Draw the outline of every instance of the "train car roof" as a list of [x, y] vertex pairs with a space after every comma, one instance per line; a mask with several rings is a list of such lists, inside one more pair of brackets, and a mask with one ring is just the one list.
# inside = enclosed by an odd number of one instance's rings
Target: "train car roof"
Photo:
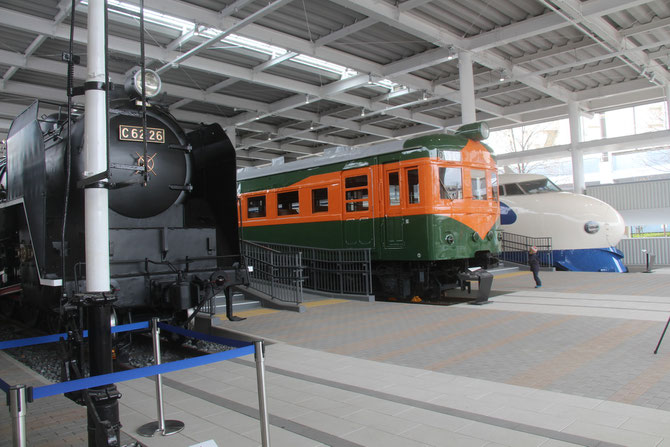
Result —
[[238, 180], [243, 180], [288, 172], [349, 161], [353, 161], [363, 158], [396, 152], [404, 150], [402, 141], [392, 141], [364, 148], [340, 147], [331, 148], [324, 151], [324, 156], [311, 157], [284, 164], [282, 157], [273, 161], [273, 165], [258, 167], [247, 167], [239, 170], [237, 176]]
[[[471, 139], [475, 141], [481, 141], [481, 136], [475, 131], [480, 128], [482, 123], [475, 123], [471, 125], [463, 126], [457, 130], [456, 134], [432, 134], [409, 139], [405, 141], [396, 140], [374, 145], [364, 148], [338, 147], [325, 150], [323, 156], [304, 159], [285, 164], [281, 157], [270, 166], [243, 168], [238, 171], [238, 180], [245, 180], [307, 169], [341, 163], [345, 163], [386, 154], [399, 153], [412, 157], [412, 153], [418, 150], [434, 150], [461, 151]], [[493, 150], [482, 142], [483, 147], [494, 157]]]
[[512, 173], [514, 174], [504, 173], [498, 175], [498, 181], [499, 185], [503, 185], [508, 184], [536, 180], [546, 179], [547, 177], [543, 175], [535, 174], [525, 174], [527, 173], [520, 174]]

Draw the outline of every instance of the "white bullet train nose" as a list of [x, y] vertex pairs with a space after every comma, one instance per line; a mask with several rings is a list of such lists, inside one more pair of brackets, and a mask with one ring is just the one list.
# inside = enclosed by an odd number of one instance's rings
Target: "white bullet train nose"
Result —
[[592, 197], [562, 191], [544, 176], [533, 174], [500, 175], [500, 183], [503, 187], [501, 195], [501, 231], [519, 235], [533, 237], [551, 237], [553, 266], [562, 270], [623, 272], [628, 271], [622, 262], [623, 254], [615, 247], [624, 235], [625, 227], [623, 218], [616, 210], [606, 203]]
[[509, 231], [533, 237], [552, 237], [553, 250], [602, 248], [615, 246], [624, 235], [625, 227], [622, 216], [609, 205], [595, 198], [566, 192], [549, 193], [506, 197], [501, 200], [511, 207], [517, 215], [517, 221], [509, 227]]

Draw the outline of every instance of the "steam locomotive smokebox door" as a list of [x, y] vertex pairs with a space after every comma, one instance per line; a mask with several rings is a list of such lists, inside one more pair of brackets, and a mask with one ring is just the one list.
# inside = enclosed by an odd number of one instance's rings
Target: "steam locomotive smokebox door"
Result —
[[[174, 124], [169, 120], [149, 114], [147, 118], [147, 143], [146, 156], [143, 141], [143, 127], [137, 125], [139, 120], [134, 116], [118, 115], [111, 119], [110, 146], [111, 187], [109, 201], [111, 209], [124, 216], [134, 218], [146, 218], [156, 216], [174, 204], [183, 192], [183, 187], [190, 182], [190, 169], [185, 152], [176, 148], [185, 146], [184, 137], [180, 130], [174, 128]], [[144, 173], [145, 167], [147, 172], [146, 185]]]

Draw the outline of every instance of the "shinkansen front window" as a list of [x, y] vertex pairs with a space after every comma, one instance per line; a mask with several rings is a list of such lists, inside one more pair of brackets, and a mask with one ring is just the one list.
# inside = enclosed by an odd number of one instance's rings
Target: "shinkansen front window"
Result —
[[475, 200], [487, 200], [487, 198], [486, 171], [473, 169], [470, 171], [471, 176], [472, 198]]
[[503, 195], [507, 196], [518, 195], [523, 195], [524, 193], [520, 186], [514, 183], [509, 183], [511, 184], [501, 185], [503, 189]]
[[491, 176], [492, 196], [492, 200], [497, 201], [499, 198], [499, 193], [498, 184], [497, 173], [492, 171]]
[[519, 183], [519, 186], [524, 190], [526, 194], [535, 194], [551, 192], [559, 192], [562, 190], [560, 188], [548, 179], [544, 178], [545, 179], [532, 180]]
[[298, 191], [289, 191], [291, 192], [279, 193], [277, 195], [277, 210], [278, 216], [291, 215], [295, 215], [299, 214], [299, 195]]
[[462, 172], [461, 168], [452, 168], [440, 167], [439, 170], [440, 198], [452, 200], [463, 198], [462, 177]]
[[368, 179], [367, 175], [360, 175], [362, 176], [349, 177], [345, 179], [345, 185], [346, 193], [345, 191], [346, 211], [348, 212], [365, 211], [369, 209], [368, 194]]

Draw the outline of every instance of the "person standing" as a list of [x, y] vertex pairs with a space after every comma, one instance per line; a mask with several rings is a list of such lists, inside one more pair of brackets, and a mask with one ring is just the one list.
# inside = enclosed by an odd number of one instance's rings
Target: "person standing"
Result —
[[535, 279], [536, 284], [535, 288], [540, 288], [542, 285], [539, 275], [540, 266], [540, 262], [537, 247], [533, 246], [529, 249], [529, 262], [530, 268], [533, 273], [534, 281]]

